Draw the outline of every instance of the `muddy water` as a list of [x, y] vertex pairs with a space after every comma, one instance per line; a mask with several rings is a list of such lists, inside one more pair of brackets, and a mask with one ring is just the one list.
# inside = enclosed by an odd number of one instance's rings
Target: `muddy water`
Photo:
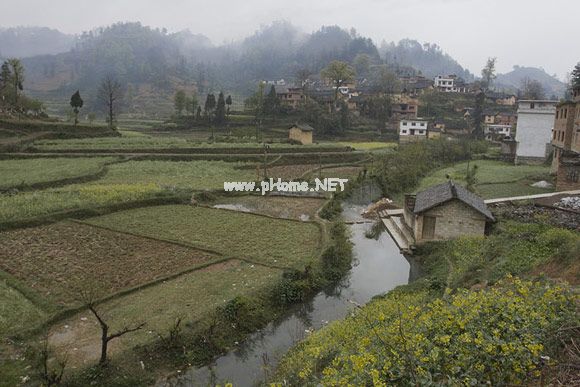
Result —
[[[302, 339], [313, 329], [319, 329], [329, 322], [344, 318], [354, 307], [351, 301], [360, 304], [366, 304], [373, 296], [384, 293], [399, 285], [408, 283], [414, 276], [415, 270], [400, 252], [387, 233], [382, 233], [378, 240], [367, 239], [364, 234], [371, 224], [351, 224], [351, 240], [354, 246], [355, 260], [353, 267], [343, 283], [333, 289], [321, 292], [308, 302], [297, 306], [290, 310], [286, 317], [269, 325], [253, 335], [236, 349], [217, 359], [210, 366], [188, 370], [178, 377], [167, 380], [165, 385], [182, 386], [206, 386], [233, 382], [235, 386], [252, 386], [265, 381], [270, 371], [274, 369], [279, 359], [298, 341]], [[359, 215], [364, 206], [352, 205], [345, 206], [344, 216], [348, 220], [358, 220]]]

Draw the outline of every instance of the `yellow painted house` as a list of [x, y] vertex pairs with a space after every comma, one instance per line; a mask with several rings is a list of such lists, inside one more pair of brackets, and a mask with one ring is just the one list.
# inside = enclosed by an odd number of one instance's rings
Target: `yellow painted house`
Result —
[[301, 143], [303, 145], [308, 145], [313, 143], [313, 129], [311, 126], [304, 124], [293, 124], [289, 129], [289, 140], [294, 141]]

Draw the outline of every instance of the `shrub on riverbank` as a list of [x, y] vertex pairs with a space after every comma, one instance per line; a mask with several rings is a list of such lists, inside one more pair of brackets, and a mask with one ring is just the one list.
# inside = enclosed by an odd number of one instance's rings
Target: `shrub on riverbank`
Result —
[[489, 384], [493, 385], [520, 384], [540, 376], [544, 364], [543, 355], [554, 355], [558, 345], [550, 341], [551, 335], [558, 329], [574, 322], [574, 297], [566, 287], [544, 283], [523, 281], [516, 278], [507, 278], [493, 287], [480, 292], [463, 290], [448, 300], [436, 299], [426, 303], [425, 293], [408, 293], [394, 292], [384, 298], [373, 302], [346, 320], [335, 323], [305, 340], [280, 364], [277, 380], [287, 379], [291, 385], [319, 384], [330, 385], [421, 385], [434, 383], [470, 385]]
[[449, 163], [470, 159], [475, 155], [485, 153], [489, 145], [484, 141], [473, 141], [469, 140], [455, 141], [442, 139], [430, 141], [414, 143], [400, 146], [396, 151], [382, 154], [378, 160], [378, 164], [374, 169], [374, 174], [385, 196], [391, 196], [414, 188], [428, 172]]

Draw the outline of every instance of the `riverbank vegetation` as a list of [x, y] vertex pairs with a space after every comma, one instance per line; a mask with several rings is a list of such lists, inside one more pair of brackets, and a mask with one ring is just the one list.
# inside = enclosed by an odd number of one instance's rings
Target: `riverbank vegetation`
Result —
[[[289, 353], [282, 361], [274, 380], [288, 380], [291, 385], [319, 384], [330, 385], [359, 384], [392, 385], [410, 385], [440, 382], [508, 384], [532, 383], [539, 378], [550, 378], [566, 383], [568, 372], [566, 357], [571, 338], [578, 333], [577, 297], [568, 286], [542, 276], [543, 268], [549, 268], [551, 277], [564, 278], [575, 284], [580, 283], [577, 258], [580, 253], [580, 236], [575, 232], [557, 228], [542, 223], [528, 224], [502, 220], [489, 238], [462, 238], [458, 240], [432, 243], [422, 246], [417, 255], [424, 272], [420, 280], [397, 289], [363, 307], [352, 316], [313, 334]], [[518, 279], [515, 275], [529, 279]]]

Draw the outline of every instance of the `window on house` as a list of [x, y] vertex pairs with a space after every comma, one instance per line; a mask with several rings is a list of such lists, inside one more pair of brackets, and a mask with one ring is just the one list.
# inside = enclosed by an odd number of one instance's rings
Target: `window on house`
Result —
[[556, 113], [556, 119], [559, 119], [559, 110], [557, 110]]
[[421, 126], [424, 127], [425, 125], [425, 123], [421, 123]]
[[402, 124], [403, 126], [407, 126], [407, 122], [403, 121]]
[[535, 103], [530, 103], [530, 109], [534, 109], [535, 107]]

